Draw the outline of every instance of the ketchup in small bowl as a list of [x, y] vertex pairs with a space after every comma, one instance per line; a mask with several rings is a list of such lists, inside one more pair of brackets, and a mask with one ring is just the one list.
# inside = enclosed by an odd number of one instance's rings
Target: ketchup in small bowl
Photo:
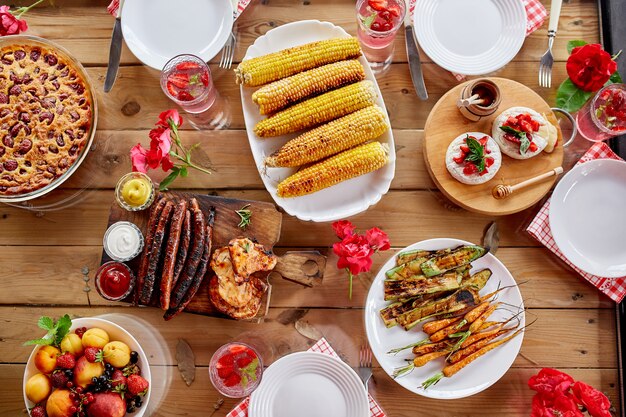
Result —
[[102, 265], [97, 271], [95, 279], [96, 288], [99, 294], [104, 298], [111, 301], [118, 301], [127, 297], [133, 290], [135, 282], [135, 278], [133, 272], [124, 264], [119, 262], [111, 261]]

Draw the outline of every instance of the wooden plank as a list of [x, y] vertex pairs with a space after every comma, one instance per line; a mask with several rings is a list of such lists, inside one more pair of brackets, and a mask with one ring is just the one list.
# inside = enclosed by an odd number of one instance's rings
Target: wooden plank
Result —
[[[174, 106], [160, 89], [158, 71], [141, 66], [121, 67], [115, 87], [110, 93], [103, 93], [101, 88], [106, 72], [106, 68], [88, 68], [87, 71], [95, 87], [100, 113], [97, 127], [102, 130], [124, 130], [151, 129], [158, 119], [159, 113]], [[419, 100], [415, 93], [406, 64], [393, 64], [387, 73], [378, 77], [378, 82], [390, 116], [392, 127], [396, 129], [420, 129], [424, 127], [427, 115], [439, 98], [458, 82], [450, 73], [443, 72], [436, 64], [427, 63], [422, 66], [429, 92], [429, 98], [426, 102]], [[232, 72], [214, 67], [212, 72], [217, 90], [228, 103], [232, 118], [231, 128], [244, 129], [239, 87], [235, 84]], [[538, 92], [550, 104], [554, 103], [556, 89], [546, 90], [538, 87], [537, 62], [520, 62], [495, 72], [491, 75], [515, 80]], [[552, 75], [554, 84], [557, 85], [567, 77], [564, 65], [555, 65]], [[189, 123], [182, 125], [189, 130]]]
[[[193, 160], [201, 164], [211, 167], [214, 171], [210, 176], [199, 172], [193, 172], [186, 178], [178, 178], [174, 186], [189, 189], [199, 188], [224, 189], [229, 188], [252, 189], [265, 189], [251, 153], [246, 132], [242, 130], [229, 130], [210, 132], [193, 130], [182, 132], [182, 141], [188, 147], [199, 144], [193, 155]], [[75, 174], [63, 184], [61, 188], [114, 188], [119, 178], [131, 170], [131, 164], [129, 154], [130, 149], [139, 142], [148, 147], [150, 141], [147, 130], [139, 131], [108, 131], [98, 130], [94, 141], [96, 145]], [[396, 148], [396, 171], [391, 189], [434, 189], [435, 187], [425, 167], [422, 155], [423, 132], [419, 130], [394, 130], [394, 137]], [[154, 170], [149, 173], [157, 182], [167, 175], [160, 170]]]
[[[485, 228], [493, 218], [464, 211], [444, 200], [437, 191], [391, 191], [375, 206], [351, 219], [361, 231], [376, 225], [388, 233], [394, 246], [403, 247], [418, 241], [435, 237], [453, 237], [474, 242], [480, 242]], [[99, 245], [106, 227], [110, 204], [114, 197], [110, 190], [88, 190], [80, 203], [60, 210], [43, 213], [7, 206], [0, 206], [0, 245]], [[305, 222], [284, 214], [282, 236], [277, 246], [311, 247], [328, 246], [335, 242], [335, 237], [329, 224]], [[523, 230], [537, 211], [532, 208], [523, 212], [498, 219], [501, 237], [501, 246], [539, 246], [538, 242], [533, 239]], [[223, 190], [215, 194], [231, 198], [272, 201], [267, 191], [254, 190]], [[58, 190], [55, 199], [68, 194], [68, 190]], [[44, 204], [44, 199], [36, 204]]]
[[[114, 304], [102, 299], [95, 291], [93, 280], [102, 250], [101, 246], [9, 246], [3, 248], [0, 262], [3, 289], [0, 293], [0, 305], [75, 305], [110, 306]], [[496, 255], [508, 267], [519, 283], [523, 283], [520, 288], [527, 307], [581, 309], [598, 308], [611, 309], [615, 306], [612, 301], [578, 276], [574, 271], [567, 268], [544, 248], [503, 248]], [[353, 307], [362, 307], [371, 281], [378, 270], [397, 249], [374, 256], [374, 262], [371, 273], [365, 274], [355, 281], [352, 301], [347, 298], [347, 278], [344, 271], [336, 268], [337, 257], [326, 248], [318, 249], [329, 253], [322, 285], [312, 288], [305, 288], [285, 280], [272, 278], [272, 291], [271, 306], [284, 308]], [[88, 297], [84, 290], [83, 268], [87, 268], [90, 292]], [[281, 254], [295, 248], [276, 248], [276, 253]], [[50, 288], [63, 288], [63, 291], [50, 291]]]
[[[512, 369], [496, 384], [482, 393], [465, 399], [445, 401], [428, 399], [408, 392], [390, 378], [379, 368], [375, 368], [368, 390], [389, 416], [414, 416], [417, 409], [420, 417], [448, 417], [469, 416], [494, 417], [508, 416], [513, 417], [527, 417], [534, 392], [527, 388], [526, 381], [540, 369]], [[214, 389], [209, 379], [207, 367], [196, 368], [196, 378], [191, 387], [187, 387], [178, 374], [177, 367], [151, 367], [153, 384], [149, 409], [154, 417], [196, 416], [199, 410], [205, 410], [203, 415], [210, 415], [214, 405], [220, 399], [226, 400], [214, 416], [224, 416], [241, 400], [225, 398]], [[0, 365], [0, 372], [3, 376], [3, 388], [0, 392], [0, 414], [10, 416], [24, 415], [25, 411], [22, 396], [22, 387], [23, 367], [19, 365]], [[616, 369], [570, 369], [566, 368], [561, 370], [605, 392], [614, 405], [618, 407], [618, 375]]]
[[[153, 365], [174, 365], [177, 339], [184, 338], [189, 342], [195, 352], [196, 365], [208, 365], [212, 353], [229, 339], [247, 341], [258, 346], [264, 357], [264, 362], [270, 363], [288, 352], [304, 350], [310, 345], [311, 341], [298, 333], [293, 324], [294, 311], [272, 308], [262, 326], [252, 323], [240, 322], [184, 313], [172, 321], [165, 324], [158, 310], [149, 308], [124, 307], [24, 308], [0, 307], [0, 319], [4, 323], [3, 342], [0, 346], [0, 363], [25, 363], [32, 348], [22, 345], [25, 339], [34, 338], [42, 332], [35, 326], [40, 315], [59, 316], [66, 313], [76, 316], [103, 316], [119, 324], [133, 334], [142, 345]], [[514, 364], [521, 368], [534, 368], [538, 366], [593, 368], [611, 368], [616, 366], [616, 344], [613, 312], [609, 310], [588, 309], [580, 310], [530, 309], [527, 314], [527, 322], [531, 322], [536, 316], [536, 321], [527, 331], [521, 351]], [[365, 341], [363, 309], [310, 309], [301, 317], [323, 334], [331, 343], [354, 367], [357, 363], [359, 346]]]

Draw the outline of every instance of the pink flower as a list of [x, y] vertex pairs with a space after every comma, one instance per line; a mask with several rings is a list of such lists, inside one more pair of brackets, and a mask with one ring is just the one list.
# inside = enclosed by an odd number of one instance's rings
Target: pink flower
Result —
[[334, 253], [339, 257], [337, 264], [337, 267], [342, 269], [347, 268], [352, 275], [358, 275], [359, 273], [369, 271], [372, 265], [372, 261], [371, 256], [374, 252], [368, 243], [365, 237], [357, 234], [353, 234], [345, 237], [342, 241], [334, 244], [333, 249]]
[[149, 132], [149, 136], [151, 140], [150, 146], [151, 150], [159, 150], [161, 155], [168, 155], [170, 151], [172, 142], [171, 133], [171, 129], [162, 127], [158, 127], [153, 129]]
[[146, 173], [148, 169], [147, 154], [148, 151], [141, 146], [141, 144], [138, 144], [132, 148], [131, 147], [130, 154], [132, 164], [132, 168], [133, 172], [139, 172]]
[[14, 16], [10, 11], [9, 6], [4, 5], [0, 7], [0, 36], [13, 35], [27, 30], [28, 26], [25, 20], [21, 20]]
[[349, 236], [353, 234], [355, 230], [355, 226], [351, 222], [347, 220], [341, 220], [332, 223], [332, 227], [335, 233], [339, 239], [343, 239], [347, 236]]
[[178, 111], [174, 109], [170, 109], [163, 112], [159, 114], [159, 120], [156, 125], [166, 128], [170, 127], [169, 123], [170, 118], [174, 124], [178, 127], [182, 126], [183, 121], [182, 117], [179, 115]]
[[367, 231], [365, 236], [369, 244], [373, 249], [375, 251], [385, 251], [390, 249], [390, 244], [389, 240], [388, 235], [377, 227], [373, 227]]

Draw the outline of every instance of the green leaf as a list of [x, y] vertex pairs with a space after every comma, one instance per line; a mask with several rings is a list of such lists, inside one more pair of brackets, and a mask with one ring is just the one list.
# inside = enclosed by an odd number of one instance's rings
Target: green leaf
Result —
[[479, 162], [481, 158], [477, 155], [472, 153], [466, 156], [464, 160], [466, 161], [473, 162]]
[[24, 346], [37, 345], [52, 345], [52, 344], [54, 340], [51, 338], [44, 337], [44, 338], [30, 340], [26, 342], [23, 344]]
[[168, 189], [167, 187], [178, 177], [181, 168], [175, 167], [173, 169], [172, 167], [172, 171], [159, 185], [159, 189], [160, 191], [164, 191]]
[[617, 83], [623, 83], [622, 78], [619, 72], [617, 71], [615, 71], [611, 76], [605, 85], [605, 86], [610, 84]]
[[587, 44], [587, 42], [582, 40], [572, 40], [567, 43], [567, 49], [569, 54], [571, 54], [573, 49], [577, 47], [583, 46]]
[[520, 138], [525, 137], [525, 133], [519, 130], [513, 128], [509, 126], [500, 126], [500, 129], [506, 133], [514, 135], [516, 137], [522, 139]]
[[470, 154], [472, 154], [476, 155], [480, 158], [482, 158], [484, 149], [481, 145], [479, 141], [468, 135], [466, 137], [466, 143], [468, 146], [470, 150]]
[[373, 13], [369, 16], [364, 18], [362, 16], [361, 18], [362, 24], [367, 28], [369, 29], [376, 18], [377, 14], [378, 13]]
[[66, 314], [57, 321], [56, 326], [55, 344], [60, 344], [62, 340], [67, 334], [72, 324], [70, 316]]
[[54, 330], [54, 322], [52, 318], [46, 316], [42, 316], [38, 321], [38, 327], [44, 330], [50, 331], [49, 330]]
[[193, 76], [189, 77], [189, 84], [193, 85], [195, 84], [199, 84], [200, 82], [200, 74], [194, 74]]
[[520, 153], [521, 155], [525, 155], [529, 147], [531, 142], [530, 141], [525, 134], [524, 136], [520, 138], [521, 143], [520, 146]]
[[581, 90], [568, 78], [558, 87], [556, 98], [556, 106], [571, 113], [578, 111], [591, 96], [594, 93]]
[[180, 172], [179, 172], [181, 177], [187, 177], [188, 175], [188, 170], [186, 166], [184, 166], [180, 168]]

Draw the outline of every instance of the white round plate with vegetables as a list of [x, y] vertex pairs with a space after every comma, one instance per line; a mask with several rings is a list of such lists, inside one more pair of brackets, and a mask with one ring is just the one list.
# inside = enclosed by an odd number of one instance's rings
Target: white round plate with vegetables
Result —
[[[523, 329], [513, 338], [472, 361], [453, 375], [441, 378], [439, 382], [424, 389], [422, 383], [441, 372], [445, 365], [446, 356], [439, 357], [395, 379], [397, 383], [412, 392], [425, 397], [441, 399], [455, 399], [467, 397], [483, 391], [498, 381], [508, 370], [514, 361], [521, 347], [524, 333]], [[372, 350], [377, 360], [386, 373], [391, 377], [396, 369], [403, 367], [412, 362], [415, 357], [410, 348], [394, 354], [386, 353], [391, 350], [407, 346], [425, 339], [429, 336], [422, 331], [422, 326], [428, 319], [407, 330], [397, 324], [388, 328], [379, 313], [392, 302], [384, 300], [386, 272], [396, 267], [396, 259], [399, 254], [414, 250], [434, 251], [474, 244], [465, 241], [449, 238], [438, 238], [419, 242], [409, 246], [388, 260], [378, 273], [371, 286], [366, 301], [365, 312], [366, 332]], [[503, 326], [512, 330], [491, 341], [493, 343], [506, 338], [525, 326], [524, 305], [517, 283], [506, 267], [493, 254], [487, 253], [469, 263], [469, 279], [467, 272], [463, 276], [462, 283], [479, 276], [478, 272], [489, 269], [492, 273], [478, 294], [481, 298], [500, 289], [495, 298], [495, 302], [503, 303], [485, 320], [489, 322], [508, 322]], [[483, 331], [491, 331], [495, 327], [483, 328]], [[443, 296], [437, 296], [438, 303], [442, 300]], [[426, 281], [433, 281], [434, 276]], [[449, 294], [456, 290], [451, 289]]]

